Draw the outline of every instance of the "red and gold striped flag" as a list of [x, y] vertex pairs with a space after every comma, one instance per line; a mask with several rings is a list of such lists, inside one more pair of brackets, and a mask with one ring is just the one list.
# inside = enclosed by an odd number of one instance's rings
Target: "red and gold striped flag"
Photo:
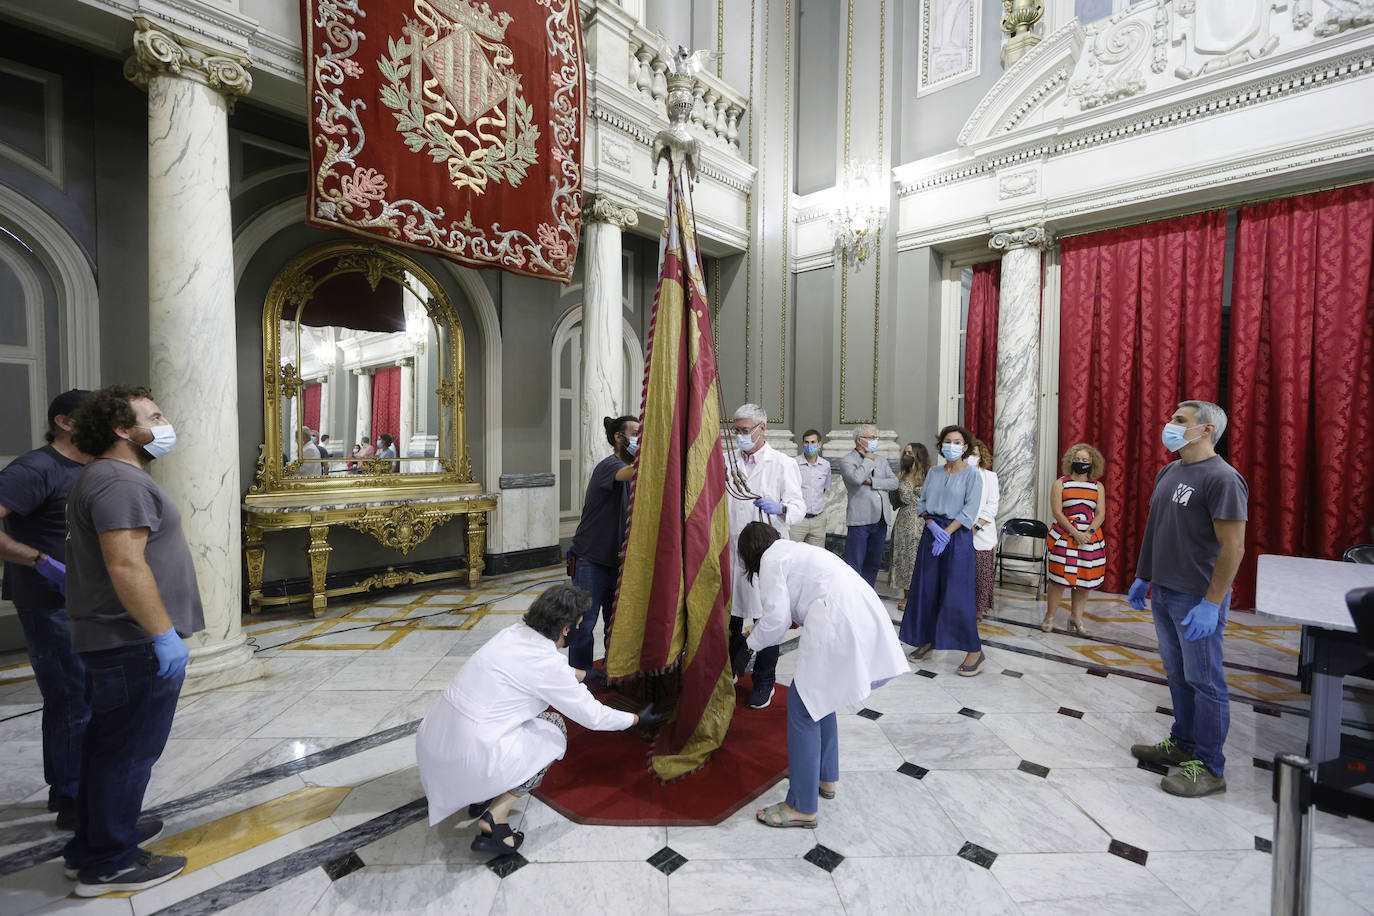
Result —
[[644, 386], [640, 453], [615, 614], [607, 657], [607, 673], [612, 679], [680, 670], [680, 694], [675, 718], [660, 730], [650, 763], [654, 774], [666, 782], [700, 768], [723, 741], [733, 714], [735, 697], [728, 657], [727, 625], [730, 608], [730, 558], [725, 466], [720, 441], [720, 401], [710, 322], [689, 190], [675, 168], [670, 173], [667, 217], [660, 241], [660, 273], [650, 334]]

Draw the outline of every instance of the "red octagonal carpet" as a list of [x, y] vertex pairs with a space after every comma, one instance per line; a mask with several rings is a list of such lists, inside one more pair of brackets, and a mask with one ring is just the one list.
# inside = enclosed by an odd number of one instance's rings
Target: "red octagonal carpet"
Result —
[[594, 825], [657, 826], [709, 826], [718, 824], [763, 793], [787, 773], [786, 687], [779, 684], [769, 708], [752, 711], [743, 704], [753, 683], [742, 675], [736, 688], [739, 701], [728, 733], [721, 747], [701, 770], [664, 786], [647, 769], [648, 745], [631, 730], [622, 732], [591, 732], [568, 720], [568, 749], [563, 759], [555, 763], [534, 795], [575, 823]]

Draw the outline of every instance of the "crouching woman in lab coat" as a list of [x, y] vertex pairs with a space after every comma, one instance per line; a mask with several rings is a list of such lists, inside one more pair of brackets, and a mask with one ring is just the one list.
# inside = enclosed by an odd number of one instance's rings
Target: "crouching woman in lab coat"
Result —
[[417, 758], [432, 826], [468, 804], [473, 817], [482, 809], [473, 851], [503, 853], [519, 849], [525, 835], [510, 828], [508, 819], [512, 806], [540, 783], [553, 762], [563, 757], [567, 746], [565, 715], [592, 731], [619, 731], [638, 724], [655, 725], [663, 720], [648, 705], [636, 715], [601, 705], [581, 682], [586, 672], [570, 667], [560, 651], [592, 603], [589, 594], [568, 583], [558, 583], [537, 597], [521, 621], [497, 633], [465, 664], [424, 719], [417, 733]]
[[770, 827], [816, 827], [819, 797], [834, 798], [838, 776], [837, 709], [865, 700], [872, 690], [909, 669], [887, 610], [871, 586], [841, 558], [819, 547], [783, 539], [767, 524], [754, 522], [742, 529], [737, 547], [743, 570], [756, 583], [762, 614], [747, 636], [748, 648], [757, 651], [780, 643], [793, 623], [801, 626], [795, 674], [787, 696], [789, 791], [784, 802], [757, 811], [757, 819]]

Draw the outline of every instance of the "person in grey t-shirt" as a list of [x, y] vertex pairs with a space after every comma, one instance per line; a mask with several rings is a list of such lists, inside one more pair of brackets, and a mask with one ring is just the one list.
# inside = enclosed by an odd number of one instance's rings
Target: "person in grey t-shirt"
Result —
[[185, 868], [185, 857], [157, 855], [140, 849], [140, 843], [162, 830], [160, 820], [138, 817], [153, 765], [162, 754], [169, 734], [189, 654], [183, 638], [205, 626], [191, 553], [181, 529], [180, 512], [147, 472], [148, 464], [172, 450], [176, 433], [146, 389], [112, 385], [89, 395], [76, 413], [73, 440], [79, 449], [96, 457], [79, 475], [68, 496], [68, 600], [73, 646], [82, 656], [92, 711], [82, 757], [75, 838], [63, 849], [69, 871], [77, 873], [76, 896], [89, 897], [116, 891], [138, 891], [170, 879]]
[[1223, 749], [1229, 726], [1229, 695], [1223, 671], [1223, 635], [1232, 584], [1243, 556], [1249, 490], [1243, 478], [1213, 448], [1226, 428], [1226, 413], [1214, 403], [1192, 400], [1180, 403], [1163, 432], [1163, 444], [1180, 456], [1157, 474], [1135, 579], [1127, 597], [1132, 607], [1142, 611], [1148, 591], [1161, 654], [1175, 711], [1171, 735], [1155, 745], [1134, 745], [1130, 750], [1136, 758], [1149, 763], [1180, 766], [1180, 772], [1163, 778], [1160, 786], [1170, 794], [1194, 798], [1226, 790]]

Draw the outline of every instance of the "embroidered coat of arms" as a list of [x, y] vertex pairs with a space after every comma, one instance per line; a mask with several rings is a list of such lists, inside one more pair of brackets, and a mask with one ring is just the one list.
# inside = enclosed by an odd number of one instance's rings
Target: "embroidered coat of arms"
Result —
[[568, 281], [573, 268], [580, 231], [584, 81], [580, 28], [575, 0], [301, 0], [311, 103], [311, 183], [308, 222], [447, 257], [461, 263]]

